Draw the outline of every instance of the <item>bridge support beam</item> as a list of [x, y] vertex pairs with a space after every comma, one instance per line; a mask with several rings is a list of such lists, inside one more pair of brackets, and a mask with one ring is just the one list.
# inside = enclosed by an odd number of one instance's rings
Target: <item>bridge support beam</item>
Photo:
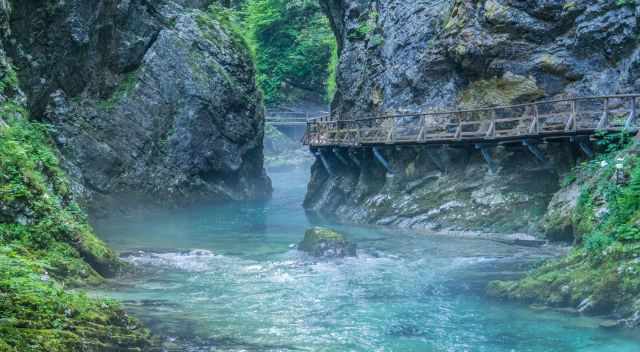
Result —
[[480, 151], [484, 159], [487, 163], [489, 167], [490, 172], [492, 175], [497, 173], [498, 166], [491, 156], [490, 147], [486, 145], [477, 144], [476, 143], [475, 148]]
[[438, 170], [444, 173], [446, 170], [445, 166], [440, 157], [439, 149], [433, 148], [425, 147], [425, 150], [427, 155], [431, 162], [435, 165]]
[[331, 176], [335, 176], [335, 173], [332, 168], [328, 160], [323, 153], [322, 150], [319, 150], [314, 153], [319, 160], [320, 160], [328, 174]]
[[343, 164], [348, 167], [350, 166], [349, 162], [345, 159], [341, 153], [341, 149], [339, 148], [333, 148], [332, 151], [336, 158]]
[[347, 152], [347, 154], [352, 162], [359, 168], [361, 168], [361, 163], [356, 154], [354, 153], [357, 153], [357, 149], [352, 149], [352, 150]]
[[594, 154], [594, 153], [589, 143], [588, 137], [579, 137], [581, 138], [576, 138], [575, 140], [582, 151], [588, 158], [593, 158]]
[[526, 146], [531, 153], [546, 167], [544, 168], [551, 168], [551, 163], [549, 159], [547, 159], [543, 152], [534, 141], [529, 140], [525, 140], [522, 142], [524, 146]]
[[393, 177], [394, 173], [390, 166], [389, 162], [385, 159], [378, 147], [373, 147], [372, 149], [374, 156], [379, 162], [386, 170], [389, 176]]

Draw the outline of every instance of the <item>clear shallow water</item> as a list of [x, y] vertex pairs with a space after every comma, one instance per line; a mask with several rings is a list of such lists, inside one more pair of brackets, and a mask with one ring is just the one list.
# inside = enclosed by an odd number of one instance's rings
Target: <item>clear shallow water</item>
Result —
[[272, 174], [275, 190], [273, 201], [266, 204], [239, 204], [225, 207], [206, 205], [174, 212], [155, 212], [128, 218], [117, 217], [100, 221], [95, 225], [100, 235], [140, 270], [132, 277], [120, 280], [102, 294], [124, 301], [128, 308], [158, 333], [174, 341], [179, 351], [483, 351], [491, 352], [532, 351], [587, 351], [640, 352], [640, 339], [633, 336], [639, 332], [615, 333], [598, 328], [598, 320], [572, 317], [552, 312], [535, 312], [520, 306], [494, 301], [483, 296], [484, 287], [490, 279], [516, 277], [532, 263], [555, 253], [553, 248], [536, 249], [510, 246], [490, 241], [420, 235], [362, 227], [336, 226], [358, 245], [358, 257], [341, 260], [317, 261], [289, 247], [301, 240], [305, 229], [311, 226], [301, 207], [308, 175], [302, 171]]

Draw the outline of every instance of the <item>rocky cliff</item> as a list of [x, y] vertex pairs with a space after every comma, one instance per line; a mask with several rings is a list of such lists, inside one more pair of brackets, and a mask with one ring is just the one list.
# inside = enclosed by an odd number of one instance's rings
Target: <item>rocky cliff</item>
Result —
[[[638, 36], [640, 8], [635, 1], [599, 0], [595, 1], [533, 0], [441, 0], [392, 1], [321, 0], [322, 6], [330, 18], [339, 45], [338, 90], [332, 105], [334, 113], [346, 119], [369, 113], [396, 111], [417, 111], [515, 103], [562, 96], [614, 94], [640, 91], [640, 41]], [[542, 165], [523, 147], [499, 148], [492, 153], [499, 167], [493, 175], [477, 150], [461, 149], [388, 148], [382, 152], [390, 160], [395, 176], [386, 178], [384, 169], [369, 155], [362, 156], [366, 171], [340, 166], [332, 177], [317, 161], [305, 205], [309, 209], [346, 220], [416, 227], [446, 227], [505, 231], [536, 230], [563, 176], [581, 155], [573, 145], [545, 146], [553, 167]], [[571, 236], [571, 226], [544, 226], [559, 237]], [[433, 162], [430, 153], [442, 162]]]
[[262, 143], [264, 122], [261, 96], [255, 85], [255, 74], [251, 57], [243, 41], [217, 7], [206, 8], [210, 1], [198, 0], [129, 1], [111, 0], [85, 0], [55, 1], [14, 1], [6, 50], [17, 68], [32, 117], [51, 125], [50, 131], [62, 155], [63, 167], [71, 176], [75, 196], [94, 210], [112, 206], [129, 206], [128, 201], [151, 201], [165, 204], [180, 203], [201, 199], [233, 200], [267, 198], [270, 193], [270, 182], [263, 169]]
[[4, 51], [6, 37], [10, 32], [7, 20], [11, 14], [11, 7], [5, 0], [0, 3], [0, 133], [0, 350], [10, 352], [35, 351], [65, 352], [70, 351], [151, 351], [152, 339], [148, 331], [112, 301], [89, 298], [85, 294], [67, 289], [79, 285], [102, 283], [103, 277], [113, 275], [125, 267], [115, 254], [95, 237], [83, 213], [73, 199], [68, 180], [60, 165], [58, 155], [44, 125], [29, 121], [25, 96], [20, 88], [16, 71]]

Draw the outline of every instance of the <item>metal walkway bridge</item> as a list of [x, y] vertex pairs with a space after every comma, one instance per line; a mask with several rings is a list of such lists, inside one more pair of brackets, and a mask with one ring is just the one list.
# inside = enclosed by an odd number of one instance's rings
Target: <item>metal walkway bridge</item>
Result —
[[461, 110], [376, 115], [353, 118], [325, 116], [307, 121], [303, 143], [309, 146], [319, 157], [323, 156], [321, 152], [331, 151], [338, 154], [342, 148], [372, 147], [375, 157], [390, 171], [378, 148], [387, 145], [434, 145], [473, 146], [481, 151], [494, 170], [487, 148], [502, 144], [521, 144], [527, 146], [535, 156], [542, 160], [545, 156], [536, 145], [553, 141], [574, 141], [589, 155], [593, 154], [587, 143], [592, 136], [626, 131], [630, 133], [638, 133], [637, 105], [640, 100], [640, 94], [579, 97], [514, 105]]

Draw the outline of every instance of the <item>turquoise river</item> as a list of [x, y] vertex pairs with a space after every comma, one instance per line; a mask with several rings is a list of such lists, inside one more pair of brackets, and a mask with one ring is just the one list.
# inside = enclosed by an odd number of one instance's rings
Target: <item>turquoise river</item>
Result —
[[[109, 287], [96, 293], [123, 301], [128, 309], [164, 339], [167, 351], [308, 351], [541, 352], [640, 352], [640, 333], [636, 331], [611, 331], [600, 328], [598, 319], [570, 315], [548, 310], [539, 311], [523, 306], [492, 300], [484, 295], [485, 284], [492, 279], [517, 277], [537, 262], [558, 254], [560, 250], [554, 247], [530, 248], [508, 245], [488, 240], [413, 233], [376, 228], [334, 225], [307, 216], [301, 207], [309, 173], [299, 170], [271, 174], [274, 184], [274, 198], [265, 204], [203, 205], [177, 211], [152, 211], [133, 216], [116, 216], [96, 222], [97, 233], [138, 269], [134, 274], [111, 283]], [[296, 250], [294, 244], [301, 240], [306, 229], [315, 225], [331, 226], [345, 233], [358, 247], [358, 257], [340, 260], [319, 260], [310, 258]]]

